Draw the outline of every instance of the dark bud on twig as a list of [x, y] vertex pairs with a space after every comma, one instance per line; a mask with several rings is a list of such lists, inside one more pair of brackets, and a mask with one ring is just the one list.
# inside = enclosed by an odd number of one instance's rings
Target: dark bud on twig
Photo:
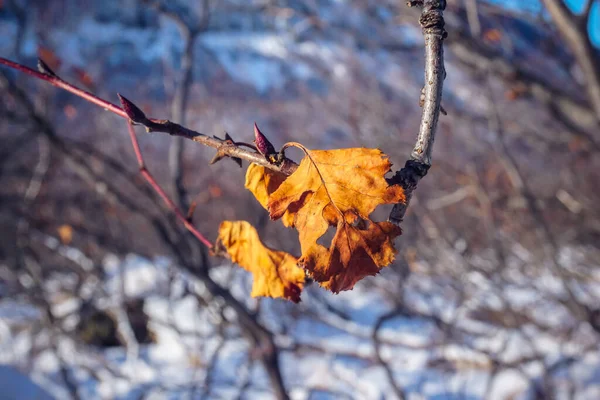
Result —
[[42, 59], [38, 58], [37, 63], [37, 67], [39, 71], [40, 72], [44, 74], [48, 75], [59, 78], [58, 77], [54, 72]]
[[255, 137], [254, 142], [256, 145], [258, 152], [263, 155], [266, 159], [272, 163], [276, 161], [277, 157], [277, 153], [274, 147], [262, 132], [261, 132], [256, 123], [254, 125], [254, 133]]
[[123, 109], [131, 121], [138, 124], [146, 125], [149, 121], [143, 111], [137, 107], [137, 106], [122, 95], [118, 94]]

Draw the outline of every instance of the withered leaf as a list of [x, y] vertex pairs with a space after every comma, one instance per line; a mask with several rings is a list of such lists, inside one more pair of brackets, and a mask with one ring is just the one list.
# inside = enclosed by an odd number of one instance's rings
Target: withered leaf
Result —
[[[352, 289], [355, 283], [366, 276], [373, 275], [393, 261], [396, 251], [393, 246], [393, 239], [400, 234], [400, 228], [390, 223], [384, 222], [377, 223], [370, 220], [370, 215], [380, 204], [391, 204], [405, 201], [403, 189], [399, 186], [389, 186], [384, 177], [391, 167], [389, 160], [379, 149], [356, 148], [324, 151], [318, 150], [307, 151], [308, 155], [301, 162], [297, 170], [291, 175], [269, 196], [268, 209], [273, 220], [280, 218], [293, 207], [295, 215], [294, 226], [298, 230], [302, 253], [299, 263], [324, 287], [334, 292]], [[329, 248], [317, 243], [331, 225], [337, 228], [336, 233]]]
[[236, 263], [253, 274], [254, 279], [251, 293], [252, 297], [263, 296], [277, 298], [284, 298], [295, 302], [299, 302], [305, 279], [305, 274], [303, 269], [297, 266], [297, 258], [285, 252], [273, 250], [265, 246], [261, 241], [254, 227], [246, 221], [223, 221], [219, 228], [218, 244], [224, 246], [232, 261]]
[[73, 237], [73, 227], [67, 224], [63, 224], [58, 227], [57, 230], [61, 243], [65, 245], [69, 245], [72, 241]]
[[[262, 206], [267, 209], [268, 200], [270, 195], [280, 186], [287, 177], [287, 176], [280, 172], [274, 171], [259, 165], [251, 163], [247, 170], [245, 183], [245, 187], [252, 192], [255, 197]], [[292, 208], [284, 213], [281, 219], [283, 224], [287, 227], [292, 227], [294, 222], [295, 214]]]

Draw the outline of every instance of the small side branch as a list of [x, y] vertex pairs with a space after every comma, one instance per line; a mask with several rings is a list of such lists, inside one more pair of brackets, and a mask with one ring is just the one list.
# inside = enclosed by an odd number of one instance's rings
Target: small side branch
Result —
[[198, 231], [178, 207], [168, 196], [162, 188], [156, 181], [153, 176], [146, 167], [140, 147], [131, 122], [128, 122], [128, 130], [138, 165], [140, 169], [140, 173], [167, 205], [175, 214], [178, 220], [203, 244], [210, 249], [212, 248], [212, 243], [203, 235]]
[[408, 2], [408, 6], [423, 6], [420, 22], [423, 32], [425, 44], [425, 78], [423, 104], [423, 109], [418, 137], [410, 158], [404, 167], [391, 179], [391, 183], [401, 185], [405, 189], [406, 203], [395, 205], [390, 214], [389, 221], [398, 224], [402, 222], [414, 190], [419, 182], [426, 174], [431, 165], [432, 152], [441, 106], [443, 83], [446, 74], [444, 66], [443, 41], [447, 35], [444, 26], [443, 12], [446, 6], [446, 0], [427, 0], [420, 2]]

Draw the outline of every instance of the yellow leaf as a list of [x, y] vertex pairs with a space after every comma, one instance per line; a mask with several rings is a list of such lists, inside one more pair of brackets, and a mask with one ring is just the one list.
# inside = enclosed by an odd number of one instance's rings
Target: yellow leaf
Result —
[[222, 244], [233, 261], [253, 274], [254, 280], [251, 294], [253, 297], [262, 296], [277, 298], [285, 298], [299, 303], [305, 279], [305, 274], [303, 269], [297, 266], [297, 258], [285, 252], [273, 250], [267, 247], [261, 242], [257, 232], [252, 225], [245, 221], [223, 221], [219, 228], [218, 243]]
[[[281, 184], [287, 177], [287, 176], [279, 172], [271, 170], [259, 165], [251, 163], [247, 169], [245, 187], [253, 193], [255, 197], [264, 208], [267, 209], [268, 198]], [[293, 227], [295, 215], [292, 209], [291, 211], [286, 211], [282, 217], [282, 223], [287, 227]]]
[[58, 233], [61, 243], [65, 245], [69, 245], [72, 241], [73, 233], [73, 229], [70, 225], [64, 224], [57, 228]]
[[[324, 287], [334, 292], [352, 289], [355, 283], [366, 276], [373, 275], [393, 261], [396, 251], [393, 246], [393, 239], [401, 233], [399, 226], [386, 222], [372, 222], [369, 215], [381, 204], [392, 204], [406, 201], [401, 186], [389, 186], [384, 177], [391, 167], [389, 160], [380, 150], [357, 148], [325, 151], [304, 149], [307, 153], [296, 171], [291, 175], [269, 196], [268, 209], [273, 219], [281, 218], [291, 208], [296, 215], [294, 224], [299, 233], [302, 255], [298, 263], [308, 270], [314, 279]], [[331, 225], [337, 228], [336, 233], [329, 248], [317, 243]]]

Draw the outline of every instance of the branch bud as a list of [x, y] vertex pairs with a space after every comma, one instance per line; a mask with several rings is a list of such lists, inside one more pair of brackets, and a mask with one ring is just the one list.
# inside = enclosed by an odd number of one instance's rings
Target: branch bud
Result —
[[127, 115], [130, 120], [135, 123], [145, 125], [149, 122], [144, 112], [140, 109], [133, 103], [122, 95], [118, 94], [123, 109]]
[[254, 125], [254, 133], [255, 137], [254, 142], [256, 145], [258, 152], [264, 156], [267, 160], [271, 161], [271, 158], [276, 156], [277, 152], [276, 152], [274, 147], [271, 143], [262, 132], [261, 132], [256, 123]]
[[38, 58], [37, 63], [37, 65], [38, 71], [44, 74], [58, 78], [58, 77], [50, 67], [40, 58]]

